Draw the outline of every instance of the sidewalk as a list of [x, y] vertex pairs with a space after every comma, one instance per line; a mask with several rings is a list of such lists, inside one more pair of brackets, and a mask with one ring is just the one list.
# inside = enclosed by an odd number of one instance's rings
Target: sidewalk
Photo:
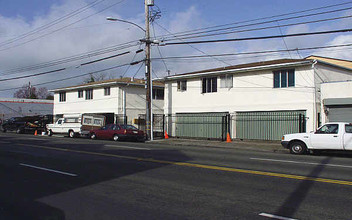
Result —
[[145, 142], [148, 144], [152, 144], [154, 143], [171, 145], [188, 146], [202, 146], [207, 147], [228, 148], [259, 151], [276, 152], [288, 152], [288, 150], [282, 147], [280, 141], [272, 141], [250, 140], [234, 140], [230, 143], [225, 142], [227, 141], [209, 140], [190, 139], [174, 138], [170, 138], [168, 139], [157, 139], [150, 142]]

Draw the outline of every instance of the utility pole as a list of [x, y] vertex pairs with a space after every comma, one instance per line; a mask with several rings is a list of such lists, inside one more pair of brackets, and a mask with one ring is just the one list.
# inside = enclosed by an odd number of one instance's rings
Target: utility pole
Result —
[[152, 105], [151, 101], [152, 91], [151, 69], [150, 55], [151, 53], [151, 46], [149, 25], [149, 6], [153, 6], [155, 1], [151, 0], [145, 0], [145, 27], [146, 25], [145, 32], [145, 41], [146, 45], [145, 54], [146, 55], [145, 62], [145, 66], [146, 70], [145, 74], [146, 78], [146, 129], [147, 135], [149, 140], [153, 140], [153, 136], [152, 113]]

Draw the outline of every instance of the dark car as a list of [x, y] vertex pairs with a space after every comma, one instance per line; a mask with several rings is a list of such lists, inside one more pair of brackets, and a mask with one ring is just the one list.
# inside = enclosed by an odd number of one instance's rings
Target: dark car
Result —
[[36, 116], [35, 116], [14, 117], [4, 121], [1, 126], [1, 128], [3, 132], [10, 131], [16, 131], [16, 133], [34, 133], [35, 131], [40, 132], [45, 131], [45, 125], [52, 122], [53, 116], [51, 115], [38, 115]]
[[109, 124], [99, 129], [91, 130], [89, 136], [92, 139], [111, 139], [115, 141], [122, 140], [127, 140], [144, 141], [145, 139], [144, 132], [131, 125], [110, 124]]

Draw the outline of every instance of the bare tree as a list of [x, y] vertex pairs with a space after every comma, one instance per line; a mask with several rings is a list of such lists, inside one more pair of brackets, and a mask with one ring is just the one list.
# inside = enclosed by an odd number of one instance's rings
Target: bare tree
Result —
[[36, 99], [48, 99], [52, 97], [52, 95], [48, 92], [47, 88], [43, 87], [42, 87], [38, 89], [30, 84], [23, 85], [19, 90], [18, 90], [14, 93], [14, 97], [17, 98]]

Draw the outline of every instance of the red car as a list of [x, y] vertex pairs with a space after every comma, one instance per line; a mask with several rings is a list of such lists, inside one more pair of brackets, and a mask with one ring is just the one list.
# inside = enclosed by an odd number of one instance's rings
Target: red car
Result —
[[92, 139], [113, 139], [114, 141], [123, 140], [128, 140], [143, 141], [145, 140], [145, 136], [143, 131], [139, 130], [135, 127], [131, 125], [130, 125], [109, 124], [99, 129], [91, 130], [88, 136]]

